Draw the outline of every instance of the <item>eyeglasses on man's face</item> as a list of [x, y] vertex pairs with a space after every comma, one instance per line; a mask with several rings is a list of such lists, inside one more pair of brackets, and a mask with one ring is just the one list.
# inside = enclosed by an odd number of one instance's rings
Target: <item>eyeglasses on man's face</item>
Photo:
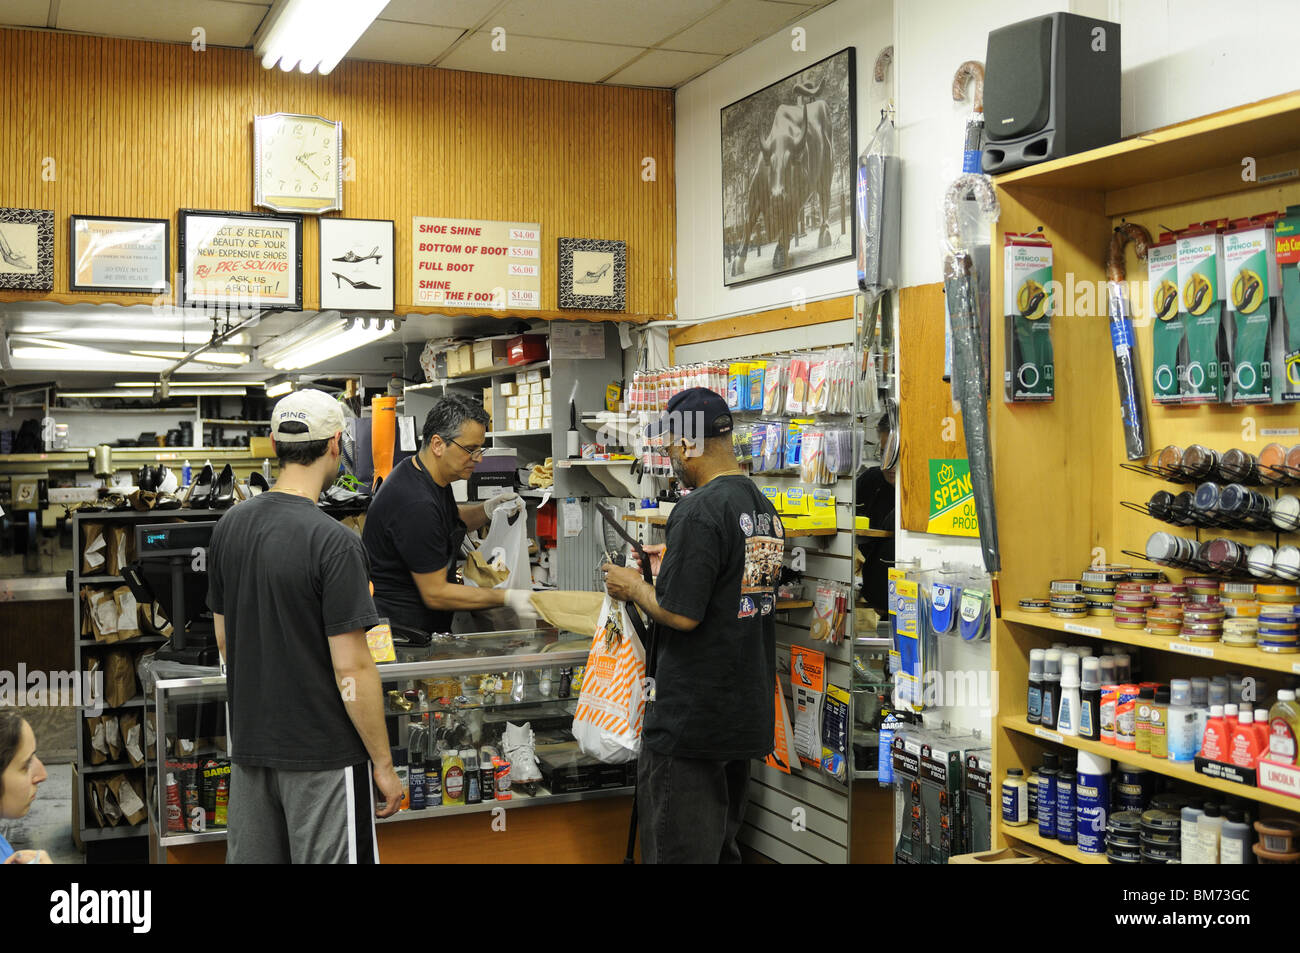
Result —
[[464, 446], [457, 441], [453, 439], [448, 441], [464, 451], [471, 459], [480, 460], [484, 458], [486, 448], [483, 445], [472, 449]]

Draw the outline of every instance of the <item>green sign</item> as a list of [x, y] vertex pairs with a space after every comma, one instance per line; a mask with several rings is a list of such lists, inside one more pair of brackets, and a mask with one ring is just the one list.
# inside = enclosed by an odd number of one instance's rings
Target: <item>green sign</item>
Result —
[[965, 459], [931, 459], [929, 463], [930, 483], [930, 502], [927, 532], [936, 534], [973, 537], [977, 537], [979, 533], [972, 488], [969, 461]]

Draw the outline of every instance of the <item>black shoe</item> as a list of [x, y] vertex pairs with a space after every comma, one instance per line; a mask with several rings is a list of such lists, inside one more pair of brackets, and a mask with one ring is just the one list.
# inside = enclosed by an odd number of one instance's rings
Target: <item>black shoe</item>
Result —
[[209, 508], [213, 494], [214, 473], [211, 464], [206, 464], [195, 479], [186, 501], [187, 508], [204, 509]]
[[215, 481], [210, 506], [215, 509], [226, 509], [234, 503], [234, 486], [235, 482], [233, 470], [230, 464], [226, 464]]
[[250, 475], [248, 482], [249, 496], [251, 497], [270, 490], [270, 486], [267, 480], [261, 471], [253, 471]]
[[157, 485], [154, 468], [146, 464], [141, 466], [136, 476], [136, 484], [139, 490], [143, 492], [152, 492], [156, 489]]

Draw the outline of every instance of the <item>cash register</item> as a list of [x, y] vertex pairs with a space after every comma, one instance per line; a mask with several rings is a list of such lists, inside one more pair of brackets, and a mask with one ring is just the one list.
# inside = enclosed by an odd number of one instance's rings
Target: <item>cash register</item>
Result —
[[206, 565], [208, 547], [216, 520], [207, 519], [195, 521], [142, 524], [135, 526], [137, 560], [125, 568], [123, 575], [138, 602], [148, 604], [157, 601], [173, 629], [171, 642], [157, 651], [156, 659], [201, 666], [217, 666], [220, 662], [212, 616], [206, 605], [208, 583]]

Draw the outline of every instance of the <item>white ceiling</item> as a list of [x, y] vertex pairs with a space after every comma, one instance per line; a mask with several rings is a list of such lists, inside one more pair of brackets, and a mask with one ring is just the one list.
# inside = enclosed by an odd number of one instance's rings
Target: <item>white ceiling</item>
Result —
[[[569, 81], [676, 88], [832, 0], [392, 0], [352, 50], [347, 58]], [[252, 49], [256, 32], [272, 6], [271, 0], [0, 0], [0, 26], [15, 26], [190, 44], [195, 26], [204, 28], [208, 45]], [[494, 29], [504, 29], [505, 50], [494, 49]]]

